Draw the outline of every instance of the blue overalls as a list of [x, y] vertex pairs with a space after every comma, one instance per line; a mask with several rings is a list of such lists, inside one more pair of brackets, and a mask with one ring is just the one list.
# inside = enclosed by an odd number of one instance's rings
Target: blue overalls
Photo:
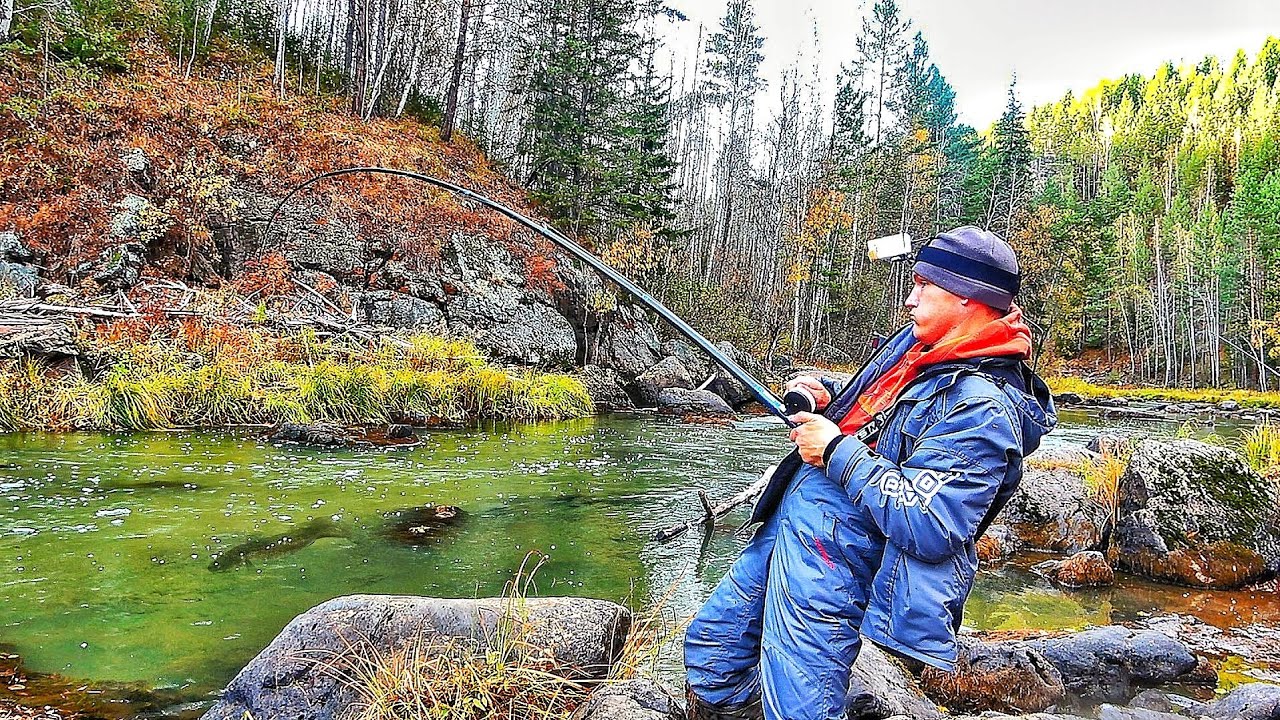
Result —
[[[1022, 474], [1022, 459], [1057, 422], [1047, 388], [1019, 362], [1004, 358], [988, 358], [926, 367], [887, 412], [867, 426], [878, 435], [875, 452], [855, 437], [840, 441], [825, 469], [803, 464], [794, 451], [781, 463], [752, 518], [762, 524], [688, 628], [684, 644], [688, 686], [704, 701], [717, 706], [741, 704], [761, 695], [766, 719], [831, 720], [844, 717], [849, 673], [864, 636], [899, 653], [948, 670], [956, 655], [955, 632], [977, 568], [974, 541], [1016, 488]], [[894, 336], [825, 411], [829, 418], [842, 418], [865, 387], [898, 360], [914, 342], [909, 326]]]

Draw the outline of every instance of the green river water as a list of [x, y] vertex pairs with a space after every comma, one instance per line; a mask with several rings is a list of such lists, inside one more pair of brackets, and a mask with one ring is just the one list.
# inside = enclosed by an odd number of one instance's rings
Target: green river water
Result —
[[[608, 416], [577, 421], [425, 432], [416, 448], [325, 451], [264, 443], [251, 431], [102, 434], [0, 434], [0, 643], [21, 656], [27, 670], [87, 681], [133, 683], [189, 699], [206, 698], [221, 687], [295, 615], [325, 600], [353, 592], [462, 597], [498, 595], [532, 549], [551, 558], [536, 577], [536, 594], [600, 596], [642, 608], [662, 596], [674, 618], [692, 613], [722, 575], [745, 539], [731, 533], [747, 512], [732, 514], [708, 543], [691, 534], [665, 546], [652, 541], [655, 530], [698, 513], [697, 487], [719, 500], [745, 487], [788, 446], [781, 424], [755, 420], [724, 426], [693, 425], [650, 417]], [[1015, 565], [980, 575], [966, 621], [980, 629], [1083, 627], [1195, 602], [1193, 594], [1126, 581], [1118, 590], [1069, 594], [1054, 589]], [[387, 536], [388, 513], [433, 503], [459, 506], [464, 512], [458, 525], [411, 547]], [[294, 551], [227, 563], [226, 550], [243, 543], [323, 525], [326, 535]], [[1088, 416], [1067, 414], [1052, 444], [1080, 444], [1097, 430]]]

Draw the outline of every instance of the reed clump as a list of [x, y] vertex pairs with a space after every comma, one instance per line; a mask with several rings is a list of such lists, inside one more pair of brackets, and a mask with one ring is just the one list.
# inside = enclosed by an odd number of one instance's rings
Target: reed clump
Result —
[[421, 334], [381, 338], [373, 341], [354, 338], [321, 339], [311, 329], [290, 333], [205, 321], [188, 321], [164, 330], [147, 330], [126, 321], [83, 331], [79, 339], [82, 356], [81, 371], [57, 373], [30, 361], [0, 364], [0, 429], [147, 429], [322, 421], [345, 423], [385, 422], [399, 413], [452, 423], [480, 419], [532, 420], [580, 417], [593, 412], [590, 397], [581, 382], [564, 375], [494, 367], [468, 341]]

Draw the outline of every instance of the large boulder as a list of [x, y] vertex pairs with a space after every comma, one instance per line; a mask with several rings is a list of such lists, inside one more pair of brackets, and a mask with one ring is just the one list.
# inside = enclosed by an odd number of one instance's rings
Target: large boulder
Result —
[[955, 670], [950, 673], [927, 667], [920, 677], [926, 692], [940, 704], [950, 709], [967, 711], [1036, 712], [1047, 709], [1065, 696], [1064, 680], [1057, 669], [1037, 650], [1012, 643], [988, 643], [962, 637]]
[[[755, 399], [755, 395], [741, 382], [735, 378], [725, 369], [716, 367], [713, 381], [707, 388], [724, 399], [732, 408], [738, 408]], [[740, 350], [729, 341], [716, 342], [717, 349], [737, 364], [752, 377], [763, 382], [763, 368], [759, 362], [747, 352]]]
[[625, 681], [605, 684], [593, 691], [587, 701], [575, 711], [571, 720], [685, 720], [685, 711], [675, 690], [661, 683], [647, 679], [634, 679]]
[[1197, 657], [1182, 643], [1161, 633], [1149, 630], [1137, 631], [1120, 626], [1106, 626], [1064, 636], [1025, 641], [1020, 646], [1036, 650], [1057, 669], [1069, 696], [1090, 703], [1124, 703], [1143, 688], [1188, 680], [1200, 664]]
[[1119, 485], [1120, 508], [1113, 545], [1120, 568], [1160, 580], [1201, 587], [1234, 588], [1273, 575], [1280, 567], [1280, 504], [1277, 499], [1277, 486], [1255, 473], [1240, 456], [1229, 450], [1192, 440], [1146, 440], [1137, 445]]
[[681, 361], [676, 356], [668, 356], [647, 370], [635, 379], [634, 386], [640, 407], [652, 407], [658, 405], [658, 397], [662, 390], [673, 388], [692, 389], [696, 386], [689, 372]]
[[847, 720], [880, 720], [891, 717], [900, 716], [922, 720], [939, 720], [944, 716], [935, 703], [926, 696], [912, 674], [897, 660], [876, 645], [865, 641], [851, 671], [850, 684], [846, 699]]
[[662, 358], [656, 331], [641, 308], [633, 305], [619, 304], [616, 309], [601, 319], [593, 332], [588, 331], [587, 339], [590, 357], [594, 363], [617, 370], [624, 380], [633, 380], [655, 364]]
[[1217, 720], [1280, 720], [1280, 686], [1264, 683], [1249, 683], [1238, 687], [1227, 695], [1213, 702], [1207, 704], [1199, 710], [1201, 716]]
[[615, 411], [625, 411], [634, 409], [633, 401], [625, 389], [620, 375], [614, 369], [591, 365], [587, 365], [582, 368], [576, 376], [585, 386], [597, 410], [606, 412]]
[[1081, 475], [1066, 469], [1050, 469], [1028, 468], [1018, 488], [1001, 514], [1001, 522], [1009, 526], [1023, 544], [1036, 548], [1059, 552], [1072, 553], [1096, 548], [1100, 544], [1107, 521], [1107, 511], [1092, 499]]
[[371, 657], [390, 657], [411, 648], [429, 647], [431, 642], [470, 641], [484, 643], [508, 623], [516, 624], [530, 648], [548, 653], [568, 676], [581, 679], [601, 679], [620, 652], [631, 622], [628, 610], [608, 601], [577, 598], [540, 598], [515, 601], [504, 599], [442, 599], [402, 596], [354, 595], [332, 599], [296, 617], [256, 658], [237, 674], [215, 705], [203, 716], [205, 720], [238, 720], [248, 717], [282, 720], [328, 720], [345, 716], [361, 702], [359, 686], [348, 679], [369, 672]]
[[719, 366], [710, 359], [706, 353], [683, 338], [673, 338], [664, 342], [660, 348], [665, 355], [676, 357], [688, 371], [692, 379], [693, 386], [699, 386], [711, 378]]
[[719, 396], [706, 390], [699, 390], [680, 388], [667, 388], [658, 393], [657, 404], [660, 413], [690, 416], [729, 416], [733, 414], [733, 409]]

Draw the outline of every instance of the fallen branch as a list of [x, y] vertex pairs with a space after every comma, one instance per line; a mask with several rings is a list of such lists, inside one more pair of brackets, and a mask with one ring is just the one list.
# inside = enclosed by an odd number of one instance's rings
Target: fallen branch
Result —
[[704, 490], [699, 490], [699, 498], [703, 508], [703, 516], [672, 525], [657, 532], [655, 538], [658, 542], [668, 542], [694, 527], [705, 526], [708, 531], [714, 527], [714, 522], [740, 505], [754, 501], [764, 490], [776, 469], [777, 465], [772, 465], [749, 487], [720, 504], [712, 507]]

